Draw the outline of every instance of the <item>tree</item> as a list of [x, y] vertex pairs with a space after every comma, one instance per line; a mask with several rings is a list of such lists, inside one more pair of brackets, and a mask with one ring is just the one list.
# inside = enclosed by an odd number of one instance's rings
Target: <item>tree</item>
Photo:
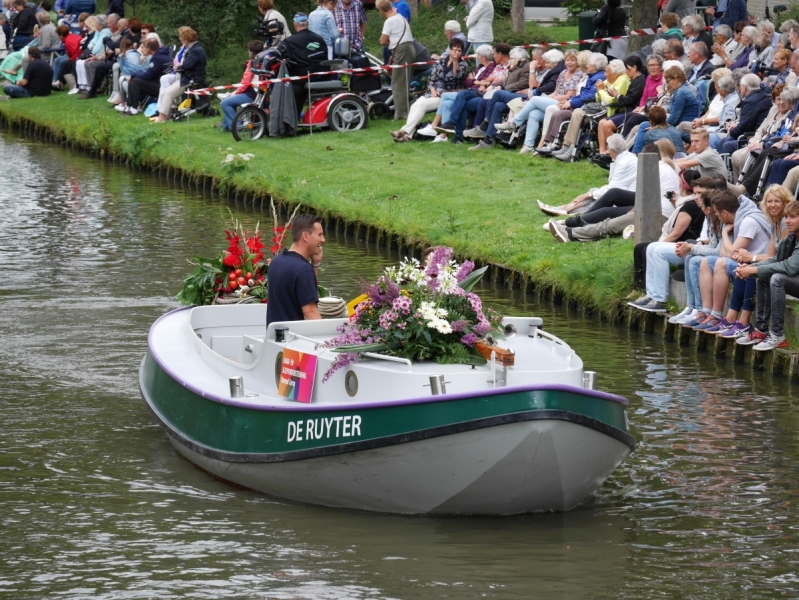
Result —
[[525, 33], [526, 28], [525, 17], [525, 4], [524, 0], [512, 0], [511, 8], [512, 30], [516, 33]]
[[407, 0], [413, 17], [417, 16], [418, 12], [418, 0]]
[[[631, 29], [657, 28], [658, 18], [658, 0], [637, 0], [632, 3], [631, 25]], [[653, 41], [653, 36], [631, 36], [628, 45], [628, 52], [632, 52], [640, 49]]]

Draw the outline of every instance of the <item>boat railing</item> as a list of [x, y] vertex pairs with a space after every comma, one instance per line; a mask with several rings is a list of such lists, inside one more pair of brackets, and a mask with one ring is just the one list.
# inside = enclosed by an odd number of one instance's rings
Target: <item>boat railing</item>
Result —
[[376, 353], [364, 352], [359, 354], [359, 356], [382, 360], [404, 364], [410, 369], [414, 368], [413, 367], [412, 363], [409, 359], [403, 358], [390, 356]]
[[559, 345], [568, 346], [564, 341], [557, 337], [541, 329], [538, 329], [537, 334], [542, 337]]

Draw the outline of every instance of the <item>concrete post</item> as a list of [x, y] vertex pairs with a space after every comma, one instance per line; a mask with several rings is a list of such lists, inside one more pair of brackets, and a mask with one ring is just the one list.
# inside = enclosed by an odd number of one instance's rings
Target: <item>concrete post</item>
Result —
[[659, 155], [654, 153], [640, 153], [638, 157], [637, 179], [635, 203], [635, 219], [634, 223], [636, 243], [657, 241], [661, 235], [662, 225], [661, 194], [659, 176]]

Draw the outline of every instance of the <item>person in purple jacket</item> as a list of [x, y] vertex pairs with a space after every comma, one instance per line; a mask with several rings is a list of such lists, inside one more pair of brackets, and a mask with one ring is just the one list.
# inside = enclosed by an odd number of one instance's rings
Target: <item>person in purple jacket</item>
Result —
[[150, 56], [150, 63], [147, 69], [139, 73], [132, 75], [129, 83], [127, 107], [122, 112], [121, 116], [130, 116], [138, 114], [140, 101], [145, 94], [157, 98], [160, 90], [160, 78], [164, 73], [166, 69], [172, 67], [172, 57], [167, 47], [160, 47], [158, 41], [152, 38], [146, 40], [141, 47], [142, 53], [146, 56]]

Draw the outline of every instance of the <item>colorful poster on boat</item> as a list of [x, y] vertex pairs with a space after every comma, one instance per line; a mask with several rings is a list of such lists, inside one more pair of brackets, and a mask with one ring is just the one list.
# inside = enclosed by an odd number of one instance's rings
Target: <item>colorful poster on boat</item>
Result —
[[285, 398], [305, 403], [311, 402], [316, 370], [317, 356], [313, 354], [300, 352], [292, 349], [286, 348], [283, 353], [278, 394]]

